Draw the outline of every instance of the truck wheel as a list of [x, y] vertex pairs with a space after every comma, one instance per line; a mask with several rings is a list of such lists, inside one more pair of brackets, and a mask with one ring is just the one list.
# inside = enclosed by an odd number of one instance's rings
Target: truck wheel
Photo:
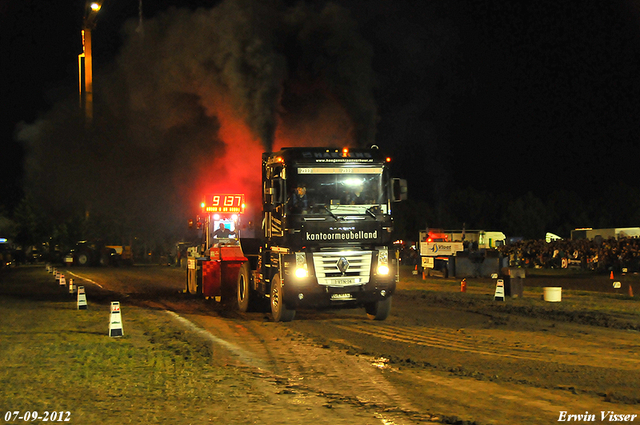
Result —
[[247, 263], [243, 263], [241, 267], [239, 272], [237, 284], [237, 296], [238, 310], [242, 312], [246, 312], [250, 310], [250, 306], [252, 305], [250, 283], [249, 268]]
[[295, 311], [287, 308], [284, 303], [283, 289], [281, 279], [279, 273], [273, 277], [271, 284], [271, 308], [273, 320], [277, 322], [288, 322], [293, 320], [295, 316]]
[[186, 289], [187, 293], [191, 294], [192, 295], [196, 295], [200, 293], [199, 288], [200, 290], [197, 280], [197, 270], [195, 269], [188, 269], [187, 272], [187, 282]]
[[89, 264], [90, 260], [89, 256], [87, 253], [83, 252], [81, 253], [79, 253], [77, 257], [77, 261], [78, 265], [85, 266]]
[[381, 321], [386, 319], [390, 313], [391, 307], [391, 297], [389, 297], [384, 300], [366, 304], [365, 309], [369, 319], [373, 320], [377, 320]]

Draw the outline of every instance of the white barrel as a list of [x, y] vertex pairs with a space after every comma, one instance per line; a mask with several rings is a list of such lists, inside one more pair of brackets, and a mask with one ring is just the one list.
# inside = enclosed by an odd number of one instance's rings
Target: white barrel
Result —
[[561, 301], [562, 293], [562, 287], [544, 287], [543, 290], [544, 296], [544, 300], [548, 302], [559, 302]]

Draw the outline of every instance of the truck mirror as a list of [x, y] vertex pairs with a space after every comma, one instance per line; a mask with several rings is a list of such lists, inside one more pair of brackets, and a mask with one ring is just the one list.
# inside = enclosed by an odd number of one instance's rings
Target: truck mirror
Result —
[[405, 179], [393, 178], [392, 181], [392, 199], [394, 202], [398, 202], [402, 201], [407, 200], [408, 195], [408, 191], [407, 182]]
[[284, 180], [277, 178], [271, 181], [271, 187], [267, 191], [267, 197], [271, 205], [281, 204], [284, 203], [284, 196], [285, 192], [284, 187]]
[[277, 178], [275, 179], [264, 182], [263, 189], [263, 204], [268, 205], [273, 205], [280, 204], [284, 202], [284, 180]]
[[271, 204], [272, 200], [273, 189], [272, 189], [271, 185], [271, 181], [266, 181], [265, 183], [264, 181], [263, 196], [263, 203], [266, 204]]
[[277, 179], [279, 180], [276, 180], [276, 186], [275, 203], [280, 204], [284, 203], [286, 198], [285, 191], [285, 181], [281, 179]]

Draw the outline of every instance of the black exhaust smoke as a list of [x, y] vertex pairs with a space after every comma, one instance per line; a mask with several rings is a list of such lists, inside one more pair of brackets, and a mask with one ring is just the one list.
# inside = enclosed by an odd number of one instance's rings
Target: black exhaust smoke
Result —
[[[331, 3], [319, 6], [301, 3], [289, 8], [265, 0], [229, 0], [212, 9], [170, 9], [144, 23], [144, 33], [136, 32], [140, 22], [134, 18], [123, 27], [124, 43], [116, 62], [108, 70], [94, 69], [95, 117], [92, 127], [85, 127], [76, 99], [59, 103], [36, 123], [19, 128], [18, 136], [27, 146], [25, 169], [27, 190], [54, 216], [65, 217], [72, 211], [83, 211], [93, 217], [101, 217], [109, 226], [168, 233], [181, 227], [185, 217], [199, 201], [207, 181], [216, 180], [259, 189], [260, 152], [273, 150], [278, 134], [290, 138], [314, 120], [331, 117], [332, 123], [324, 127], [340, 129], [340, 135], [311, 133], [325, 144], [365, 145], [374, 142], [376, 111], [373, 95], [372, 49], [357, 32], [357, 27], [346, 9]], [[241, 120], [251, 134], [249, 138], [228, 140], [221, 129], [238, 128], [230, 118]]]

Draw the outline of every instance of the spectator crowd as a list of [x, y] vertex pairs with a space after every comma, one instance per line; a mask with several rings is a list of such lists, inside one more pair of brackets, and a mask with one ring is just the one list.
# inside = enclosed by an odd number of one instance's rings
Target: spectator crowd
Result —
[[[597, 237], [592, 240], [583, 239], [575, 240], [561, 239], [549, 242], [542, 240], [525, 240], [498, 247], [498, 251], [505, 257], [509, 258], [509, 267], [538, 268], [577, 268], [597, 272], [621, 271], [626, 268], [628, 272], [640, 272], [640, 238], [625, 237], [618, 239], [613, 238], [607, 239]], [[420, 264], [420, 256], [412, 245], [404, 245], [399, 248], [402, 264], [413, 266]], [[470, 246], [469, 251], [475, 251]]]
[[640, 271], [640, 238], [603, 239], [598, 237], [592, 240], [583, 239], [577, 240], [559, 240], [548, 242], [544, 240], [529, 240], [503, 246], [498, 249], [502, 255], [509, 258], [509, 262], [511, 267], [548, 268], [567, 268], [571, 267], [600, 272], [619, 271], [625, 268], [630, 272]]

